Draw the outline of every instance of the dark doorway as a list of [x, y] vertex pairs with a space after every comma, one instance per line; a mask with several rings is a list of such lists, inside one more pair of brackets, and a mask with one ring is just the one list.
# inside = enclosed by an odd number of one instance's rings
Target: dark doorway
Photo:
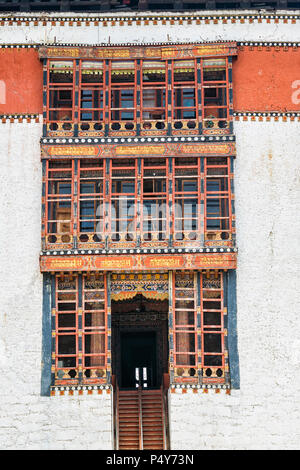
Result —
[[163, 384], [164, 378], [168, 373], [168, 300], [153, 300], [147, 299], [141, 295], [137, 295], [133, 299], [121, 301], [112, 301], [111, 305], [112, 309], [112, 373], [115, 378], [117, 384], [120, 389], [135, 389], [139, 387], [146, 389], [151, 389], [160, 388]]
[[157, 387], [157, 351], [156, 332], [151, 331], [147, 332], [131, 332], [121, 333], [121, 379], [120, 388], [137, 388], [140, 386], [143, 388], [153, 388]]
[[151, 298], [139, 293], [132, 298], [122, 299], [122, 295], [111, 301], [112, 339], [111, 351], [112, 355], [112, 378], [114, 386], [114, 430], [115, 448], [119, 450], [136, 449], [169, 449], [168, 403], [167, 394], [169, 380], [168, 379], [168, 311], [169, 305], [167, 297], [159, 299], [157, 295]]

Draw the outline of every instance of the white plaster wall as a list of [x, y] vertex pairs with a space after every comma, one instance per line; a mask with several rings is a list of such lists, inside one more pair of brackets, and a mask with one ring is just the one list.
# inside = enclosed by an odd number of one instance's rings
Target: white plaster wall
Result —
[[[10, 26], [6, 25], [0, 37], [0, 43], [12, 44], [23, 43], [39, 44], [44, 43], [69, 43], [95, 45], [99, 44], [140, 43], [187, 41], [225, 41], [229, 40], [244, 41], [284, 41], [299, 42], [299, 19], [293, 24], [289, 18], [288, 23], [276, 23], [272, 18], [268, 24], [265, 19], [260, 24], [256, 18], [251, 24], [247, 18], [244, 24], [237, 20], [234, 24], [229, 18], [227, 24], [220, 21], [216, 24], [206, 24], [203, 18], [199, 25], [194, 21], [190, 25], [185, 18], [180, 25], [177, 18], [183, 17], [184, 13], [178, 14], [171, 12], [163, 12], [159, 14], [155, 13], [145, 14], [138, 13], [92, 14], [57, 13], [49, 14], [45, 13], [27, 14], [15, 14], [0, 15], [8, 18], [17, 17], [24, 19], [32, 17], [39, 19], [45, 18], [71, 18], [76, 19], [71, 27], [68, 23], [62, 26], [58, 20], [53, 26], [49, 21], [44, 26], [41, 21], [35, 26], [32, 20], [27, 27], [24, 20], [19, 27], [14, 23]], [[229, 11], [202, 11], [193, 15], [188, 11], [188, 16], [201, 17], [208, 17], [212, 15], [228, 17], [233, 16], [240, 12], [228, 10]], [[76, 17], [109, 19], [106, 27], [100, 22], [96, 26], [92, 21], [88, 27], [83, 23], [77, 27]], [[137, 18], [140, 17], [148, 17], [150, 21], [146, 26], [142, 20], [140, 25], [133, 24], [130, 26], [126, 25], [126, 18]], [[153, 25], [151, 18], [173, 17], [175, 21], [174, 25], [169, 24], [163, 25], [161, 19], [157, 21], [157, 25]], [[124, 17], [124, 25], [120, 26], [118, 22], [113, 26], [109, 20], [112, 16]], [[261, 15], [259, 11], [251, 10], [242, 12], [246, 15]], [[275, 11], [279, 16], [291, 15], [292, 11]]]
[[[299, 122], [235, 122], [237, 141], [237, 156], [235, 172], [237, 229], [239, 253], [237, 273], [238, 329], [241, 381], [241, 390], [232, 392], [231, 396], [223, 394], [170, 394], [171, 449], [204, 449], [281, 448], [290, 449], [299, 447], [299, 337], [299, 223]], [[0, 375], [0, 449], [31, 449], [111, 448], [111, 395], [40, 398], [42, 291], [42, 283], [38, 262], [40, 247], [41, 171], [39, 144], [41, 124], [0, 124]], [[98, 44], [102, 42], [127, 42], [228, 40], [251, 41], [299, 41], [299, 24], [247, 23], [202, 25], [121, 27], [48, 26], [9, 26], [2, 28], [0, 43], [32, 43], [49, 42]]]
[[15, 123], [0, 124], [0, 304], [0, 449], [99, 449], [112, 448], [111, 411], [111, 396], [105, 392], [101, 395], [67, 396], [49, 398], [40, 396], [42, 331], [42, 277], [39, 271], [39, 258], [41, 238], [41, 169], [39, 140], [41, 135], [41, 123]]
[[300, 290], [299, 286], [300, 264], [299, 236], [300, 230], [300, 168], [299, 164], [300, 124], [296, 122], [250, 122], [235, 122], [235, 130], [237, 141], [237, 156], [235, 168], [236, 209], [238, 254], [237, 286], [238, 343], [240, 363], [241, 391], [232, 391], [232, 395], [217, 394], [212, 390], [206, 395], [200, 390], [198, 394], [170, 394], [171, 443], [174, 449], [298, 449], [300, 440], [300, 408], [299, 404], [300, 382], [300, 324], [299, 320]]
[[[300, 143], [298, 122], [249, 122], [235, 122], [237, 142], [237, 156], [235, 168], [236, 210], [239, 254], [237, 271], [238, 329], [241, 381], [241, 390], [232, 392], [231, 396], [211, 391], [207, 394], [170, 394], [170, 420], [172, 449], [201, 449], [298, 448], [300, 435], [300, 413], [298, 395], [300, 391], [299, 372], [300, 338], [298, 314], [299, 310], [299, 174], [298, 151]], [[42, 279], [39, 273], [41, 169], [39, 149], [40, 124], [8, 124], [0, 125], [1, 154], [0, 161], [0, 197], [1, 205], [0, 238], [0, 289], [1, 293], [0, 346], [1, 401], [0, 408], [0, 449], [24, 448], [53, 449], [81, 448], [86, 449], [112, 448], [111, 433], [111, 395], [104, 395], [40, 398], [42, 289]]]

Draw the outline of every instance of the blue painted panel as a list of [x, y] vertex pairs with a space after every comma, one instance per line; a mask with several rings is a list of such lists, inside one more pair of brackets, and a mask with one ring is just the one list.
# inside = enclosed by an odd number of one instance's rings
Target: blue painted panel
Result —
[[41, 396], [50, 396], [51, 374], [51, 343], [52, 343], [51, 326], [51, 275], [47, 273], [43, 275], [43, 301], [42, 324], [42, 351], [41, 378]]
[[231, 387], [234, 389], [240, 389], [239, 357], [238, 352], [237, 327], [237, 314], [236, 291], [236, 270], [228, 270], [228, 286], [227, 297], [228, 319], [228, 340], [229, 364], [231, 383]]

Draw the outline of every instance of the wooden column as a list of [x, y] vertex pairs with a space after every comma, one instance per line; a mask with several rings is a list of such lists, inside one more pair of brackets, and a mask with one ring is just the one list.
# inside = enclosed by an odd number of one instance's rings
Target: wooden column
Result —
[[170, 382], [171, 384], [174, 380], [174, 326], [173, 313], [174, 309], [173, 300], [173, 295], [174, 277], [175, 273], [173, 271], [169, 271], [169, 312], [168, 319], [169, 335], [168, 333], [169, 341], [169, 365]]

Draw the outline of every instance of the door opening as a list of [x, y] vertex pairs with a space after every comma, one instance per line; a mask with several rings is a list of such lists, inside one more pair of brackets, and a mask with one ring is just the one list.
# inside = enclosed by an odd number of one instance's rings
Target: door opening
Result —
[[142, 332], [125, 332], [121, 333], [121, 375], [119, 384], [120, 388], [156, 388], [158, 384], [157, 369], [157, 347], [156, 340], [157, 336], [155, 331], [144, 331]]
[[164, 378], [168, 373], [168, 300], [156, 300], [148, 299], [139, 294], [132, 299], [121, 301], [112, 301], [112, 373], [120, 389], [135, 389], [139, 387], [146, 389], [153, 389], [158, 388], [164, 384]]
[[114, 433], [115, 449], [121, 450], [136, 449], [169, 449], [168, 402], [167, 396], [168, 378], [168, 299], [164, 298], [163, 300], [145, 298], [141, 293], [130, 299], [116, 301], [112, 300], [111, 306], [112, 318], [112, 369], [114, 388]]

